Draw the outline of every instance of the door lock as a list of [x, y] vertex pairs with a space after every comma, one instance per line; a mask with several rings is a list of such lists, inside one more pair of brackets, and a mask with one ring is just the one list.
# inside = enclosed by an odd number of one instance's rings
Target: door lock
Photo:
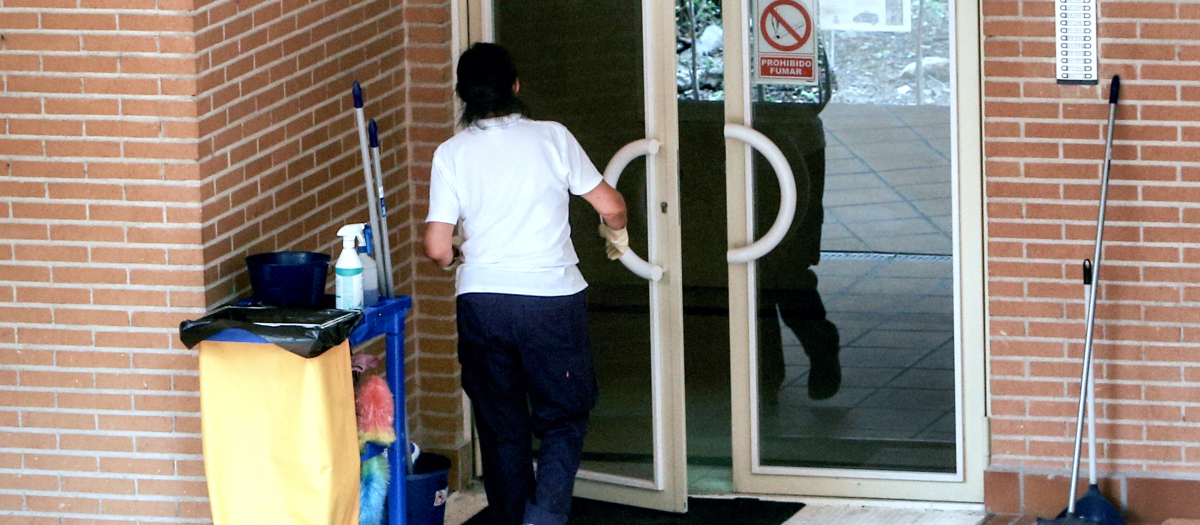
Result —
[[660, 207], [663, 214], [667, 212], [668, 205], [666, 201], [660, 203]]

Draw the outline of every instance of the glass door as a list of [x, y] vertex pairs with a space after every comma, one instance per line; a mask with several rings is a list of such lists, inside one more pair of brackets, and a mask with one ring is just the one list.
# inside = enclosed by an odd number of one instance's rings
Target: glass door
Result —
[[[727, 0], [721, 3], [724, 22], [723, 85], [725, 123], [751, 127], [773, 143], [776, 159], [750, 137], [727, 140], [725, 151], [727, 230], [732, 249], [770, 236], [784, 215], [791, 215], [786, 233], [761, 257], [728, 258], [733, 437], [733, 485], [736, 492], [943, 501], [981, 502], [984, 460], [981, 200], [978, 122], [978, 96], [974, 8], [958, 12], [952, 0], [821, 1], [815, 0]], [[780, 182], [779, 172], [791, 172], [795, 190]]]
[[588, 313], [600, 395], [591, 417], [575, 493], [584, 497], [677, 512], [686, 510], [687, 481], [683, 379], [679, 224], [676, 174], [674, 10], [670, 4], [654, 1], [506, 0], [473, 0], [466, 5], [472, 41], [494, 41], [511, 50], [521, 78], [520, 98], [530, 107], [529, 118], [561, 122], [575, 135], [593, 162], [627, 199], [632, 253], [618, 262], [608, 260], [597, 232], [598, 217], [582, 199], [572, 199], [571, 218], [572, 238], [580, 259], [579, 266], [588, 282]]
[[[981, 502], [984, 459], [982, 200], [976, 8], [955, 9], [954, 0], [508, 0], [465, 0], [471, 41], [495, 41], [511, 49], [521, 74], [521, 93], [532, 118], [562, 122], [577, 137], [597, 167], [624, 165], [607, 174], [629, 202], [632, 251], [649, 263], [608, 261], [596, 233], [597, 216], [580, 200], [571, 211], [573, 238], [588, 287], [589, 312], [601, 394], [590, 424], [577, 491], [583, 497], [684, 512], [688, 493], [731, 493]], [[809, 62], [778, 53], [809, 49]], [[798, 84], [777, 76], [809, 77]]]

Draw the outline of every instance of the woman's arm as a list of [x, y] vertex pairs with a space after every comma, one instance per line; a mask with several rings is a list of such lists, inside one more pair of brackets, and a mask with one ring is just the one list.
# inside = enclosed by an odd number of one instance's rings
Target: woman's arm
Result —
[[602, 182], [589, 192], [582, 195], [602, 217], [605, 225], [615, 230], [623, 229], [627, 223], [626, 205], [622, 195], [606, 182]]
[[447, 267], [454, 261], [454, 251], [452, 242], [455, 225], [441, 222], [428, 222], [423, 241], [425, 256], [440, 267]]

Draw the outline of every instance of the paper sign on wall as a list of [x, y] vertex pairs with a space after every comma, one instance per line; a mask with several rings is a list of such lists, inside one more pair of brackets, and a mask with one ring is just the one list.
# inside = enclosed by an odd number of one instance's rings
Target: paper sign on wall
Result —
[[825, 0], [821, 2], [820, 17], [821, 29], [839, 31], [886, 32], [911, 32], [911, 0]]
[[755, 23], [754, 70], [757, 83], [769, 84], [817, 85], [817, 19], [814, 0], [755, 0]]

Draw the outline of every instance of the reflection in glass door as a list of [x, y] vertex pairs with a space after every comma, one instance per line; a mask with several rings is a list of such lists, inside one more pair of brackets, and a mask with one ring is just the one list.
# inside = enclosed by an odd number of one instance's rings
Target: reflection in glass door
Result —
[[[924, 101], [893, 94], [913, 90], [900, 62], [916, 53], [916, 33], [864, 32], [825, 31], [818, 34], [818, 86], [805, 87], [754, 82], [748, 92], [752, 127], [772, 140], [788, 158], [799, 189], [799, 208], [785, 240], [756, 264], [757, 464], [771, 466], [953, 473], [958, 470], [954, 372], [952, 239], [948, 9], [945, 1], [927, 0], [935, 16], [924, 16], [923, 50], [930, 63]], [[694, 470], [720, 464], [727, 442], [720, 378], [728, 348], [712, 317], [728, 316], [728, 309], [713, 307], [729, 297], [721, 239], [711, 234], [725, 226], [723, 127], [725, 121], [726, 78], [742, 76], [727, 69], [721, 4], [714, 0], [678, 0], [676, 9], [680, 49], [678, 60], [685, 332], [688, 378], [690, 468]], [[752, 240], [762, 235], [774, 223], [781, 196], [772, 168], [757, 154], [753, 160]], [[890, 68], [895, 90], [878, 90], [879, 76], [860, 73]], [[693, 478], [693, 490], [711, 490], [711, 481]], [[839, 65], [829, 60], [839, 41], [843, 50]]]
[[[805, 212], [782, 244], [757, 263], [757, 287], [759, 395], [758, 450], [760, 465], [951, 473], [958, 470], [953, 291], [951, 113], [949, 10], [946, 0], [919, 0], [893, 18], [902, 23], [849, 32], [834, 29], [844, 25], [825, 17], [831, 28], [820, 33], [818, 62], [820, 86], [816, 89], [759, 83], [751, 85], [752, 122], [787, 152], [795, 173], [804, 173], [810, 191]], [[778, 200], [769, 168], [755, 161], [754, 230], [761, 232], [770, 226]], [[900, 31], [909, 17], [920, 18], [920, 30]], [[918, 82], [915, 60], [924, 60], [923, 81]]]
[[[798, 210], [789, 233], [774, 250], [746, 268], [730, 267], [731, 309], [744, 300], [755, 307], [745, 309], [748, 322], [731, 318], [735, 391], [735, 486], [740, 490], [845, 496], [971, 499], [964, 444], [965, 427], [979, 429], [978, 420], [964, 420], [963, 353], [957, 337], [960, 318], [956, 296], [963, 288], [959, 278], [955, 202], [959, 169], [953, 139], [958, 130], [952, 103], [957, 100], [952, 4], [946, 0], [889, 1], [878, 17], [846, 16], [844, 2], [821, 1], [815, 22], [817, 85], [800, 87], [751, 78], [752, 50], [768, 24], [744, 23], [726, 38], [727, 48], [723, 84], [730, 119], [748, 121], [784, 151], [800, 189]], [[740, 185], [730, 183], [730, 239], [755, 239], [771, 226], [779, 206], [779, 190], [770, 167], [760, 155], [744, 160], [744, 146], [735, 143], [730, 150], [729, 175], [749, 164]], [[742, 18], [759, 19], [758, 2], [724, 2]], [[738, 408], [748, 408], [749, 417], [738, 418]], [[752, 364], [740, 369], [739, 356]]]

